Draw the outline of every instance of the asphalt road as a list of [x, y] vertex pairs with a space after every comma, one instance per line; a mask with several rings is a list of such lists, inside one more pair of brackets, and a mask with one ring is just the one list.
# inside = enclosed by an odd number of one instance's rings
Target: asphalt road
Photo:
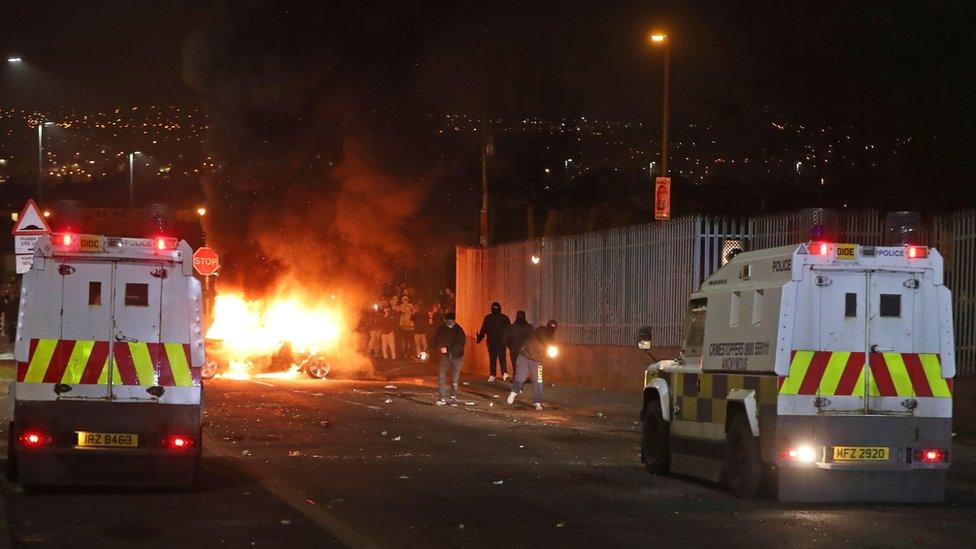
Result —
[[627, 402], [595, 412], [584, 392], [556, 389], [549, 394], [562, 399], [542, 412], [504, 406], [505, 387], [478, 382], [464, 387], [459, 408], [437, 407], [431, 378], [390, 381], [212, 380], [205, 385], [206, 449], [201, 486], [195, 490], [71, 489], [28, 491], [5, 482], [0, 487], [7, 520], [5, 533], [12, 546], [87, 546], [308, 547], [342, 545], [389, 547], [682, 546], [727, 545], [750, 546], [961, 546], [976, 539], [976, 451], [972, 445], [957, 445], [948, 503], [934, 506], [860, 505], [787, 505], [769, 501], [739, 501], [716, 486], [685, 478], [649, 476], [638, 464], [639, 431]]

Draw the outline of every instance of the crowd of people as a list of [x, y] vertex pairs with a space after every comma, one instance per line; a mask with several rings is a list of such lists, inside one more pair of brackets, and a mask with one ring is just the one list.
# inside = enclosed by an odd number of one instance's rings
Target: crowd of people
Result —
[[430, 304], [425, 304], [411, 287], [404, 283], [397, 286], [387, 295], [366, 309], [361, 316], [357, 330], [362, 336], [364, 354], [373, 358], [414, 360], [418, 358], [420, 354], [428, 350], [428, 342], [444, 322], [446, 314], [454, 311], [455, 299], [453, 291], [449, 288], [442, 290], [437, 300]]

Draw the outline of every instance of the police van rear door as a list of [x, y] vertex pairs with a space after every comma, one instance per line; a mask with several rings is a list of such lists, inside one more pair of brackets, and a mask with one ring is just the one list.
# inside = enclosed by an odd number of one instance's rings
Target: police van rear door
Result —
[[[111, 322], [111, 304], [113, 263], [104, 261], [86, 261], [72, 258], [59, 261], [57, 267], [61, 280], [61, 303], [60, 338], [52, 349], [52, 356], [43, 381], [67, 385], [70, 389], [61, 391], [58, 398], [64, 400], [78, 399], [85, 400], [109, 398], [108, 368], [109, 346], [112, 331]], [[44, 352], [43, 345], [54, 345], [53, 341], [39, 340], [35, 349], [35, 354]]]
[[160, 341], [162, 279], [168, 274], [162, 262], [116, 262], [115, 267], [113, 309], [114, 317], [112, 338], [114, 362], [117, 372], [111, 384], [113, 397], [118, 400], [155, 400], [159, 397], [146, 390], [159, 385]]
[[922, 274], [902, 271], [879, 270], [871, 271], [869, 279], [868, 308], [869, 375], [865, 376], [868, 412], [889, 414], [911, 414], [913, 409], [908, 400], [917, 396], [916, 387], [925, 381], [916, 338], [917, 313], [916, 300]]
[[809, 365], [795, 392], [802, 394], [817, 394], [818, 409], [822, 413], [863, 413], [866, 409], [863, 389], [864, 381], [861, 373], [866, 362], [867, 317], [865, 313], [867, 304], [868, 271], [858, 269], [822, 269], [814, 266], [811, 271], [811, 280], [816, 287], [817, 298], [809, 307], [809, 313], [817, 328], [815, 351], [797, 362]]

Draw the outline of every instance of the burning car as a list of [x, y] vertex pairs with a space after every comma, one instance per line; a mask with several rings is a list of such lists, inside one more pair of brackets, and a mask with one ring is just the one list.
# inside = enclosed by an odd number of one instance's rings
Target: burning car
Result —
[[343, 316], [333, 302], [319, 303], [292, 295], [287, 295], [261, 300], [247, 300], [236, 294], [217, 294], [213, 310], [213, 322], [206, 336], [206, 361], [201, 376], [208, 379], [218, 375], [230, 378], [244, 379], [252, 377], [293, 377], [303, 374], [316, 379], [328, 377], [335, 360], [343, 324]]

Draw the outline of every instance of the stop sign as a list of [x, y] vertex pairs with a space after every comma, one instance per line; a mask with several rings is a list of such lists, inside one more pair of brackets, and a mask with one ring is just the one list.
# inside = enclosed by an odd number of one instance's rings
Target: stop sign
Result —
[[200, 247], [193, 255], [193, 265], [195, 270], [201, 275], [206, 276], [213, 275], [219, 268], [219, 259], [217, 254], [212, 248], [206, 247]]

